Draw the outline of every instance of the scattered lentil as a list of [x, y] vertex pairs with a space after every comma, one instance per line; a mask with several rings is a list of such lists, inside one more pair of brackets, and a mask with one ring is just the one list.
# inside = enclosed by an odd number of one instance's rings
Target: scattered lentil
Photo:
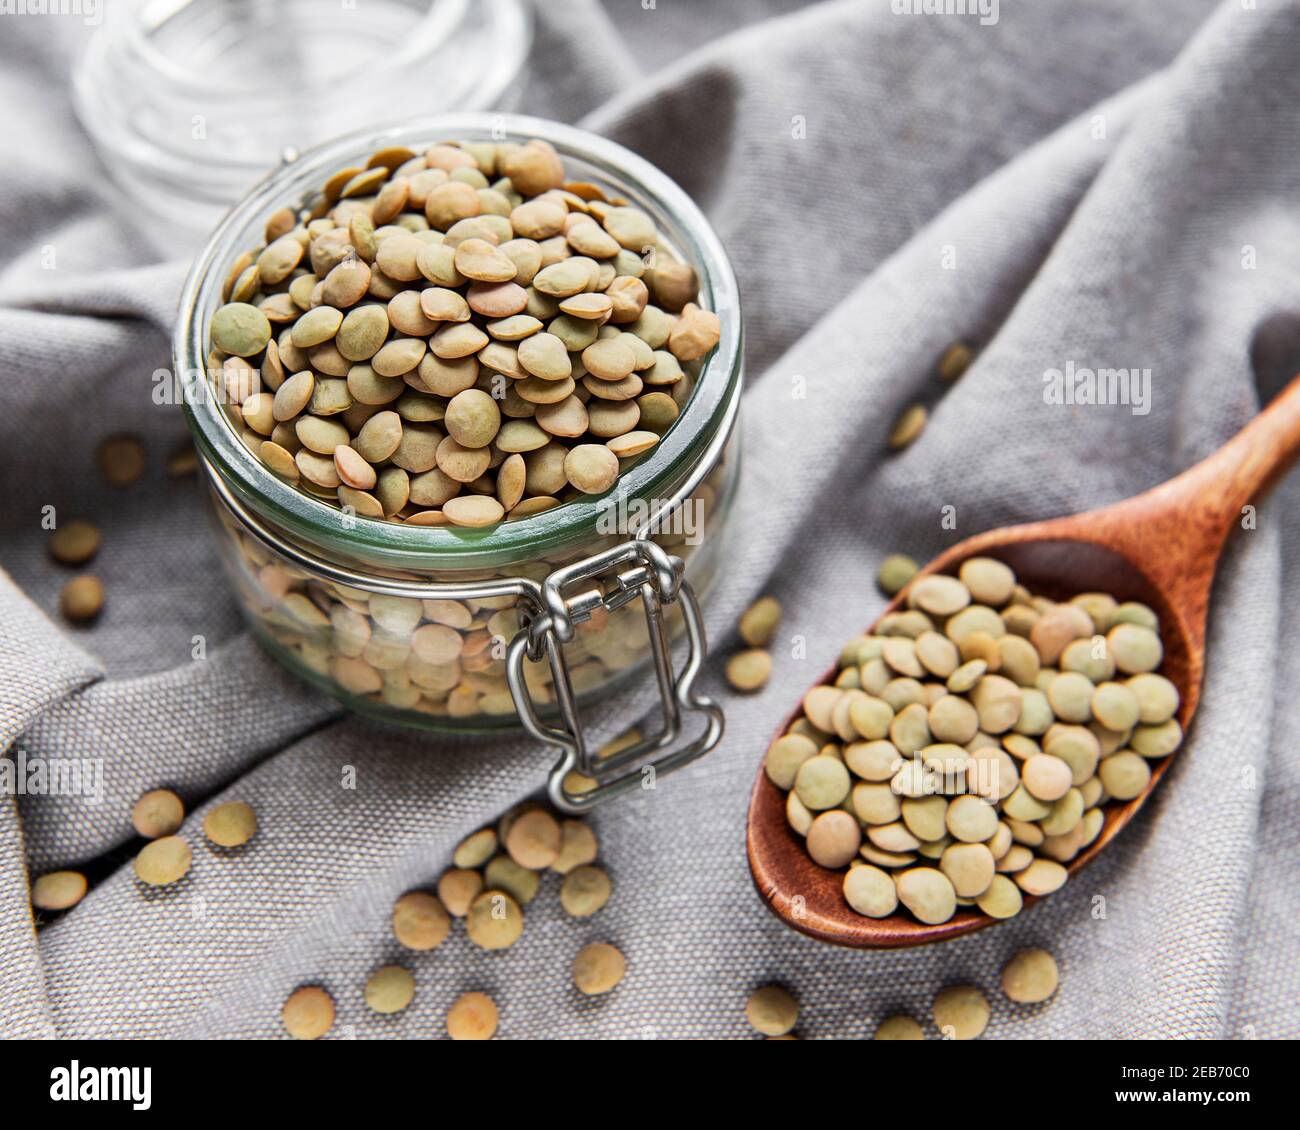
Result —
[[382, 1014], [393, 1014], [403, 1010], [413, 1001], [415, 990], [415, 980], [410, 971], [401, 966], [391, 965], [376, 970], [370, 977], [365, 985], [364, 996], [367, 1005], [376, 1012]]
[[523, 930], [523, 913], [518, 903], [507, 893], [497, 890], [486, 890], [471, 903], [466, 921], [468, 936], [474, 944], [484, 949], [493, 950], [508, 948], [517, 941]]
[[185, 812], [183, 802], [173, 791], [163, 789], [146, 792], [137, 800], [132, 813], [132, 822], [139, 835], [149, 840], [172, 835], [179, 830], [184, 820]]
[[335, 1016], [335, 1006], [332, 998], [326, 990], [318, 986], [304, 986], [294, 991], [285, 1002], [282, 1009], [282, 1021], [288, 1034], [296, 1039], [315, 1040], [323, 1036], [332, 1028]]
[[573, 964], [573, 977], [575, 985], [584, 995], [601, 995], [614, 989], [626, 973], [626, 960], [618, 949], [607, 943], [591, 943], [578, 952]]
[[902, 1015], [894, 1015], [883, 1020], [877, 1028], [874, 1035], [874, 1040], [924, 1040], [924, 1034], [921, 1025], [910, 1017]]
[[953, 383], [961, 377], [969, 366], [973, 357], [972, 349], [965, 343], [958, 341], [948, 347], [940, 359], [937, 366], [937, 376], [946, 383]]
[[489, 828], [485, 828], [471, 835], [458, 846], [453, 855], [453, 862], [457, 868], [478, 868], [487, 863], [497, 853], [498, 841], [496, 830]]
[[136, 857], [134, 868], [137, 875], [142, 881], [151, 886], [165, 886], [180, 880], [189, 872], [192, 861], [192, 852], [187, 842], [178, 836], [173, 835], [159, 838], [146, 845]]
[[520, 866], [530, 870], [539, 870], [549, 867], [559, 856], [562, 839], [560, 825], [547, 810], [538, 808], [525, 813], [512, 821], [505, 839], [506, 849], [512, 859]]
[[885, 594], [892, 597], [902, 590], [912, 579], [918, 571], [918, 564], [911, 558], [903, 555], [895, 554], [886, 557], [882, 562], [877, 573], [877, 584]]
[[132, 485], [140, 479], [144, 472], [146, 464], [146, 453], [142, 443], [136, 436], [110, 436], [100, 443], [97, 453], [97, 463], [102, 476], [111, 486], [124, 487]]
[[204, 834], [217, 846], [229, 848], [241, 846], [251, 840], [257, 830], [256, 814], [246, 802], [226, 802], [211, 810], [204, 819]]
[[914, 404], [905, 409], [898, 418], [890, 432], [888, 441], [890, 449], [899, 450], [907, 447], [917, 439], [924, 429], [928, 420], [928, 411], [924, 405]]
[[606, 904], [612, 892], [612, 884], [607, 874], [600, 868], [588, 865], [575, 868], [565, 876], [560, 892], [560, 900], [565, 911], [573, 917], [584, 918], [593, 915]]
[[772, 660], [770, 654], [760, 648], [753, 648], [736, 653], [728, 659], [725, 670], [727, 680], [734, 689], [744, 692], [751, 692], [762, 688], [768, 681], [772, 668]]
[[490, 1040], [496, 1033], [499, 1021], [498, 1008], [491, 998], [480, 992], [467, 992], [458, 998], [447, 1012], [446, 1026], [449, 1037], [453, 1040]]
[[797, 1002], [788, 990], [778, 985], [767, 985], [755, 990], [748, 999], [745, 1010], [746, 1018], [754, 1029], [763, 1035], [771, 1037], [784, 1035], [792, 1030], [797, 1022], [799, 1011]]
[[394, 934], [399, 943], [409, 950], [426, 951], [436, 948], [447, 938], [451, 928], [450, 918], [442, 903], [434, 895], [421, 891], [412, 891], [401, 896], [394, 905], [392, 920]]
[[444, 873], [437, 885], [438, 898], [449, 913], [454, 917], [465, 917], [474, 899], [484, 888], [484, 879], [477, 871], [464, 869], [453, 869]]
[[561, 826], [561, 846], [559, 855], [550, 865], [551, 870], [565, 876], [574, 868], [594, 862], [597, 857], [598, 849], [597, 839], [590, 826], [582, 821], [574, 819], [566, 819]]
[[86, 877], [77, 871], [62, 870], [45, 874], [36, 879], [32, 886], [32, 903], [37, 909], [49, 911], [59, 911], [68, 909], [80, 902], [87, 892], [88, 884]]
[[84, 564], [93, 558], [100, 548], [102, 539], [98, 528], [88, 521], [74, 520], [58, 527], [50, 539], [49, 548], [52, 557], [61, 564], [72, 565]]
[[1055, 993], [1059, 982], [1058, 968], [1052, 955], [1043, 949], [1034, 948], [1022, 951], [1014, 956], [1003, 969], [1001, 979], [1003, 990], [1008, 998], [1017, 1003], [1039, 1003], [1048, 999]]
[[977, 987], [966, 985], [955, 985], [941, 990], [934, 1000], [933, 1015], [936, 1024], [945, 1037], [960, 1040], [976, 1039], [985, 1031], [991, 1011], [987, 999]]
[[774, 597], [765, 596], [760, 598], [745, 611], [740, 620], [738, 630], [741, 639], [751, 648], [765, 648], [771, 639], [781, 618], [782, 606]]
[[97, 617], [101, 611], [105, 600], [105, 595], [102, 583], [97, 577], [87, 574], [72, 579], [63, 586], [60, 596], [60, 609], [65, 619], [76, 624], [88, 623]]

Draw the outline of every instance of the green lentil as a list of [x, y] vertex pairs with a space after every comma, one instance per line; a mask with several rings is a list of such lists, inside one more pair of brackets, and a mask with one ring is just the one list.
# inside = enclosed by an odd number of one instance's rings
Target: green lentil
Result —
[[1067, 865], [1101, 834], [1108, 808], [1142, 795], [1151, 781], [1150, 761], [1167, 756], [1181, 744], [1176, 687], [1148, 667], [1161, 659], [1158, 628], [1145, 606], [1124, 605], [1102, 592], [1058, 604], [1019, 585], [1011, 568], [990, 557], [964, 561], [956, 577], [933, 573], [907, 581], [907, 609], [883, 617], [872, 633], [851, 639], [842, 650], [832, 685], [817, 685], [803, 695], [803, 713], [767, 751], [767, 777], [786, 794], [786, 818], [815, 864], [841, 870], [845, 902], [866, 917], [906, 913], [929, 925], [947, 921], [963, 906], [998, 919], [1021, 911], [1025, 895], [1046, 896], [1068, 879]]

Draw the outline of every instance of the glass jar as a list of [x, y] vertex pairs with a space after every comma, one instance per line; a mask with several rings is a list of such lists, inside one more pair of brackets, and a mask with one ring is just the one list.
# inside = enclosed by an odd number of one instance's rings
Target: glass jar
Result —
[[103, 25], [94, 29], [74, 70], [74, 100], [78, 115], [113, 176], [136, 209], [150, 218], [144, 230], [172, 255], [180, 245], [193, 250], [232, 205], [277, 162], [287, 146], [305, 147], [394, 117], [395, 106], [406, 116], [509, 107], [502, 102], [529, 50], [533, 28], [525, 0], [152, 0], [114, 0], [101, 5]]
[[[577, 813], [636, 784], [650, 762], [662, 773], [707, 752], [722, 736], [721, 710], [692, 689], [706, 648], [698, 603], [714, 582], [737, 475], [736, 425], [742, 382], [741, 324], [736, 282], [725, 252], [702, 213], [674, 182], [641, 158], [606, 139], [549, 121], [491, 114], [460, 114], [356, 133], [288, 160], [229, 213], [196, 260], [182, 295], [173, 356], [189, 422], [211, 490], [223, 559], [253, 633], [282, 663], [358, 712], [391, 722], [473, 734], [521, 726], [560, 752], [547, 788], [556, 806]], [[560, 153], [570, 180], [593, 181], [654, 217], [663, 245], [698, 272], [699, 304], [719, 315], [721, 340], [673, 390], [681, 412], [648, 453], [626, 464], [612, 490], [482, 529], [413, 525], [352, 515], [278, 478], [242, 441], [208, 380], [208, 327], [231, 264], [242, 251], [260, 246], [266, 217], [288, 202], [306, 203], [332, 172], [389, 145], [421, 149], [440, 140], [522, 141], [543, 138]], [[583, 705], [637, 679], [655, 678], [664, 721], [656, 733], [601, 755], [588, 747], [580, 715]], [[685, 659], [675, 663], [672, 636], [683, 638]], [[683, 738], [692, 721], [703, 719], [702, 734]]]

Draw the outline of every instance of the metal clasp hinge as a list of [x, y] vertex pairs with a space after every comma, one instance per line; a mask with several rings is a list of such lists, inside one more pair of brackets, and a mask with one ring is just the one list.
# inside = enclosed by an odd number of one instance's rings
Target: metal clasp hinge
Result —
[[[706, 641], [700, 609], [690, 584], [683, 578], [683, 562], [650, 540], [636, 539], [555, 571], [542, 583], [540, 606], [508, 646], [506, 676], [520, 719], [530, 735], [559, 749], [561, 756], [549, 774], [547, 792], [554, 806], [576, 815], [635, 787], [650, 767], [654, 774], [672, 771], [713, 749], [721, 739], [724, 723], [721, 707], [693, 691], [693, 683], [705, 659]], [[642, 601], [662, 710], [662, 725], [659, 732], [604, 757], [597, 757], [588, 746], [562, 645], [575, 639], [575, 626], [589, 620], [599, 608], [613, 613], [639, 597]], [[524, 677], [524, 660], [538, 661], [548, 659], [562, 728], [546, 724], [539, 716]], [[681, 671], [675, 674], [665, 614], [673, 605], [681, 608], [689, 651]], [[687, 744], [675, 748], [686, 714], [704, 714], [706, 723], [703, 733]], [[577, 794], [565, 790], [565, 778], [574, 770], [597, 781], [596, 788]], [[610, 582], [608, 594], [591, 581]]]

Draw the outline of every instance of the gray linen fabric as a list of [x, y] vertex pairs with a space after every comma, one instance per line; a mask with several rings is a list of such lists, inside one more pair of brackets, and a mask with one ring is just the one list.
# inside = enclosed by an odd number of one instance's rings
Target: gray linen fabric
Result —
[[[728, 735], [714, 755], [595, 817], [616, 896], [590, 921], [565, 920], [548, 877], [517, 947], [496, 956], [474, 951], [460, 931], [433, 955], [402, 954], [388, 929], [393, 898], [436, 877], [457, 840], [539, 786], [550, 758], [523, 739], [483, 745], [367, 726], [283, 674], [241, 631], [194, 485], [165, 479], [161, 464], [183, 431], [178, 412], [150, 403], [150, 373], [163, 364], [182, 264], [155, 264], [70, 114], [65, 78], [82, 32], [74, 21], [8, 17], [0, 47], [0, 128], [8, 144], [0, 227], [0, 431], [6, 503], [0, 523], [0, 748], [105, 760], [105, 799], [0, 798], [0, 1033], [13, 1036], [275, 1037], [281, 1001], [298, 983], [324, 983], [338, 1002], [337, 1036], [429, 1038], [460, 991], [491, 991], [508, 1037], [744, 1036], [747, 992], [776, 978], [799, 993], [805, 1037], [862, 1037], [895, 1009], [924, 1020], [938, 986], [971, 979], [994, 999], [992, 1037], [1296, 1036], [1297, 962], [1300, 657], [1279, 643], [1300, 632], [1296, 482], [1283, 486], [1229, 549], [1213, 596], [1210, 672], [1194, 733], [1150, 807], [1098, 863], [1022, 919], [966, 940], [910, 953], [840, 952], [790, 932], [765, 910], [748, 877], [742, 836], [749, 785], [771, 732], [796, 696], [882, 605], [870, 577], [889, 550], [924, 557], [982, 528], [1085, 509], [1148, 488], [1213, 450], [1300, 366], [1300, 157], [1294, 144], [1299, 14], [1283, 0], [1003, 1], [993, 26], [966, 15], [901, 15], [888, 0], [795, 3], [545, 2], [524, 91], [538, 112], [591, 126], [653, 159], [700, 201], [731, 251], [740, 278], [748, 334], [745, 468], [727, 581], [707, 614], [715, 649], [726, 652], [737, 613], [763, 590], [786, 604], [769, 688], [744, 699], [705, 679], [728, 708]], [[259, 811], [259, 839], [237, 859], [197, 846], [193, 874], [175, 890], [145, 895], [131, 875], [129, 807], [144, 788], [167, 785], [186, 797], [192, 843], [211, 804], [244, 798]], [[43, 505], [100, 522], [108, 609], [97, 627], [72, 633], [50, 620], [63, 574], [46, 563]], [[1151, 412], [1045, 404], [1042, 373], [1068, 364], [1151, 369]], [[1028, 943], [1048, 946], [1062, 965], [1062, 990], [1047, 1006], [1011, 1008], [996, 991], [1001, 962]], [[33, 934], [26, 877], [63, 865], [88, 868], [95, 886], [79, 907]], [[126, 492], [101, 488], [92, 466], [95, 440], [118, 429], [143, 434], [151, 452], [146, 480]], [[630, 960], [626, 982], [607, 999], [580, 1000], [568, 981], [572, 954], [595, 939], [614, 941]], [[400, 1017], [377, 1017], [361, 1001], [367, 972], [396, 959], [416, 971], [417, 1001]], [[926, 434], [901, 456], [882, 456], [891, 419], [917, 397], [933, 407]], [[980, 344], [979, 361], [955, 388], [938, 389], [932, 364], [956, 337]]]

